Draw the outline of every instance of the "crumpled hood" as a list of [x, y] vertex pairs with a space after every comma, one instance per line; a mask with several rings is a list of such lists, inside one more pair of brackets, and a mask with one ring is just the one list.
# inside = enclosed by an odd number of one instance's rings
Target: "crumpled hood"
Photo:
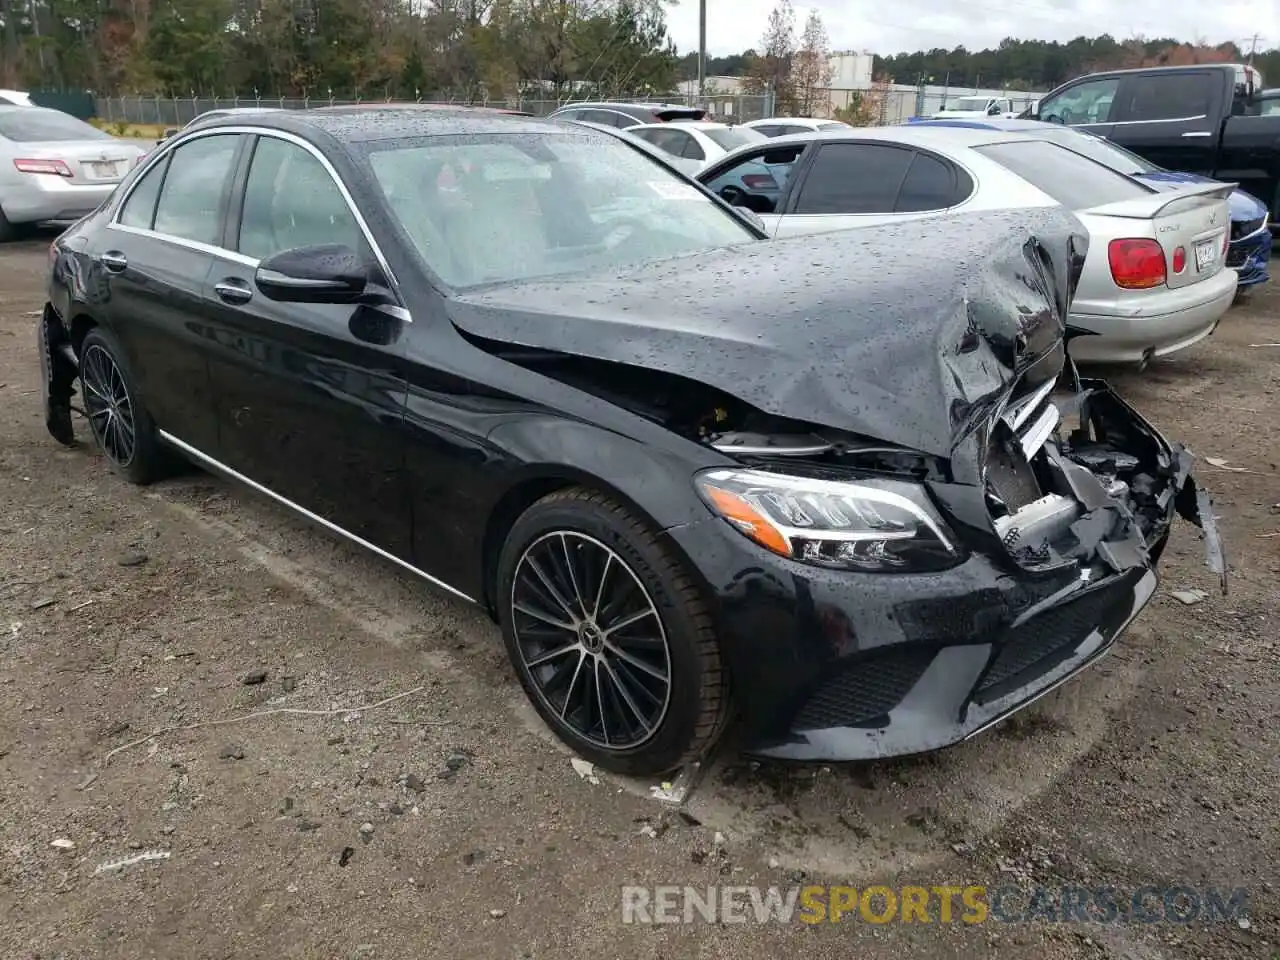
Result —
[[[1187, 184], [1217, 182], [1212, 178], [1190, 173], [1161, 170], [1147, 173], [1135, 174], [1135, 178], [1140, 180], [1160, 192], [1174, 191]], [[1259, 199], [1237, 187], [1228, 197], [1230, 215], [1232, 220], [1238, 222], [1245, 222], [1261, 218], [1267, 212], [1267, 208]]]
[[944, 457], [1003, 403], [1018, 376], [1039, 359], [1038, 380], [1054, 375], [1061, 368], [1064, 321], [1071, 294], [1072, 251], [1081, 264], [1088, 240], [1078, 221], [1059, 207], [1039, 210], [945, 216], [931, 219], [924, 235], [918, 223], [869, 227], [815, 236], [752, 243], [625, 269], [525, 281], [460, 294], [448, 302], [449, 318], [465, 333], [488, 340], [657, 369], [711, 385], [770, 414], [844, 430]]

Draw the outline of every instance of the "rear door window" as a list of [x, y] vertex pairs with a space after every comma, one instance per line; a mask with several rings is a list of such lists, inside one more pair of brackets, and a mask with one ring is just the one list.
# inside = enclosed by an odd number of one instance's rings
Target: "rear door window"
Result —
[[1215, 76], [1207, 72], [1196, 72], [1137, 75], [1130, 77], [1125, 85], [1116, 119], [1120, 121], [1140, 122], [1203, 118], [1209, 114], [1212, 96], [1218, 92]]
[[[912, 160], [898, 195], [894, 208], [895, 212], [914, 212], [944, 209], [964, 198], [957, 196], [956, 177], [952, 167], [938, 158], [924, 152], [917, 152]], [[969, 195], [966, 189], [964, 196]]]
[[872, 143], [830, 143], [822, 145], [800, 188], [800, 192], [793, 213], [810, 215], [890, 213], [894, 211], [897, 198], [915, 154], [911, 149]]
[[169, 158], [165, 156], [149, 169], [131, 191], [119, 215], [118, 221], [121, 225], [144, 229], [152, 229], [157, 202], [163, 182]]
[[1084, 156], [1047, 141], [1020, 141], [974, 147], [976, 151], [995, 161], [1071, 210], [1081, 210], [1109, 203], [1141, 198], [1156, 192], [1138, 182]]
[[212, 245], [219, 245], [223, 206], [241, 134], [220, 134], [198, 138], [182, 145], [173, 152], [156, 208], [154, 230], [159, 233]]

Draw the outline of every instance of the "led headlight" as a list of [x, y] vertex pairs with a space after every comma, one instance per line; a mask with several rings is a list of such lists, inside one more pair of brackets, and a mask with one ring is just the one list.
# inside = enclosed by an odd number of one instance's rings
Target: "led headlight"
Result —
[[963, 553], [919, 485], [900, 481], [876, 479], [837, 481], [772, 473], [764, 470], [714, 468], [696, 475], [694, 484], [709, 507], [753, 541], [781, 556], [826, 567], [870, 571], [922, 571], [944, 569], [960, 562]]

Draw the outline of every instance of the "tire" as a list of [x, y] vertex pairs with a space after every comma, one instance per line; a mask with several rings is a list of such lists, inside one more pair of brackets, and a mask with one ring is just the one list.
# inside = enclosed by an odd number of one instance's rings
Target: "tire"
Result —
[[[166, 475], [170, 461], [158, 438], [154, 422], [146, 408], [122, 349], [111, 332], [101, 327], [95, 327], [85, 337], [79, 351], [81, 390], [85, 410], [95, 442], [115, 472], [134, 484], [146, 485]], [[123, 438], [125, 427], [132, 427], [132, 445], [125, 444]], [[118, 417], [115, 431], [109, 427], [112, 416]], [[113, 410], [111, 414], [103, 412], [109, 407]]]
[[22, 232], [18, 225], [12, 224], [5, 216], [2, 209], [0, 209], [0, 243], [4, 243], [14, 241], [21, 238]]
[[[497, 567], [496, 608], [507, 651], [519, 681], [544, 722], [569, 747], [604, 770], [641, 777], [662, 774], [707, 755], [727, 722], [730, 698], [727, 678], [707, 607], [679, 558], [648, 524], [603, 494], [579, 487], [552, 493], [531, 506], [514, 524], [502, 548]], [[546, 587], [538, 571], [549, 574], [577, 621]], [[592, 711], [606, 718], [598, 725], [592, 722]], [[541, 662], [537, 658], [564, 649]], [[546, 615], [561, 622], [551, 626]]]

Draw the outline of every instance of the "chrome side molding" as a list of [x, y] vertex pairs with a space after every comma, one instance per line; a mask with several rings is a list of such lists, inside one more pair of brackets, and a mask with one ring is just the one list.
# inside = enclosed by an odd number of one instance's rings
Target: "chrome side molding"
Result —
[[397, 565], [458, 598], [475, 604], [476, 600], [398, 557], [297, 504], [168, 433], [162, 430], [156, 431], [162, 441], [229, 478], [237, 481], [289, 508], [308, 519]]

